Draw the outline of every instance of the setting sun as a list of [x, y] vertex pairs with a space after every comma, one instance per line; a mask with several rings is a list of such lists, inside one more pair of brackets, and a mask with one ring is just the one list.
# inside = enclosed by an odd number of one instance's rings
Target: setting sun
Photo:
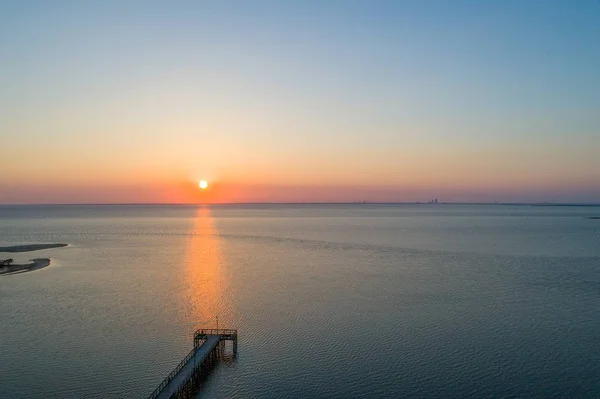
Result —
[[203, 180], [199, 181], [199, 187], [204, 190], [205, 189], [208, 187], [208, 182], [206, 180]]

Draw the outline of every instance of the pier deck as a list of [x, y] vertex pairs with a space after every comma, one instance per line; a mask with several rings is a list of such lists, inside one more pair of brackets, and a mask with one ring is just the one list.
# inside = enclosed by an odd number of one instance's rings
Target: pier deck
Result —
[[224, 343], [227, 339], [233, 342], [233, 355], [235, 356], [237, 352], [237, 330], [200, 329], [194, 333], [194, 348], [165, 379], [155, 390], [149, 397], [149, 399], [183, 398], [191, 396], [196, 388], [195, 382], [196, 378], [204, 372], [204, 369], [208, 367], [224, 353]]

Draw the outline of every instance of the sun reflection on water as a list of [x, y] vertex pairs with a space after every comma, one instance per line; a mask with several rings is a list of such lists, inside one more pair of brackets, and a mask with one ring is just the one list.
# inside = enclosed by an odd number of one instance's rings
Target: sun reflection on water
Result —
[[226, 270], [221, 241], [216, 232], [210, 208], [201, 206], [196, 212], [187, 245], [184, 273], [185, 284], [184, 297], [187, 322], [195, 328], [212, 328], [216, 326], [216, 316], [219, 316], [219, 327], [228, 327], [229, 313], [226, 308], [224, 294], [227, 290], [228, 280], [225, 273]]

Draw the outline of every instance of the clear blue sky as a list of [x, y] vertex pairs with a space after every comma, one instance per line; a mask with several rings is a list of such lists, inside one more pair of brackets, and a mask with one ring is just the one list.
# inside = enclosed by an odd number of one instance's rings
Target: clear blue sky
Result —
[[342, 1], [216, 2], [0, 1], [0, 137], [4, 152], [24, 162], [10, 162], [0, 168], [0, 202], [81, 202], [166, 201], [164, 192], [172, 192], [168, 200], [187, 201], [192, 198], [173, 188], [182, 182], [205, 178], [226, 189], [211, 200], [380, 200], [399, 201], [426, 200], [433, 196], [458, 201], [547, 201], [600, 202], [600, 1]]

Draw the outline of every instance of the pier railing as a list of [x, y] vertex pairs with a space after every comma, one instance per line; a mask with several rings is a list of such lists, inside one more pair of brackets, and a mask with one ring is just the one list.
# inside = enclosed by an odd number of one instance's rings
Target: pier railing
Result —
[[229, 336], [227, 335], [233, 336], [237, 335], [237, 330], [233, 329], [198, 329], [194, 334], [194, 336], [203, 335], [214, 335]]
[[230, 340], [237, 341], [237, 330], [233, 329], [198, 329], [194, 334], [194, 346], [197, 347], [201, 340], [205, 339], [211, 335], [218, 335], [223, 340]]
[[158, 397], [160, 393], [169, 383], [175, 376], [185, 365], [193, 356], [196, 351], [196, 347], [186, 355], [186, 356], [171, 372], [159, 385], [154, 391], [150, 394], [149, 399]]

